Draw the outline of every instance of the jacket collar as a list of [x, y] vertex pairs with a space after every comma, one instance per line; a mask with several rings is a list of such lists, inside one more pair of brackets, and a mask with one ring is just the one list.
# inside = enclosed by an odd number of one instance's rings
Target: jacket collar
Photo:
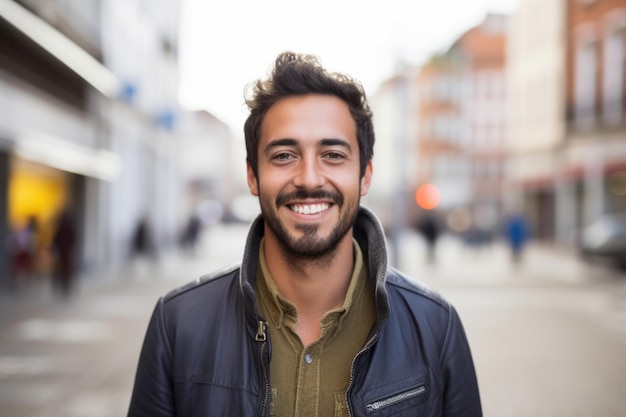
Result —
[[[378, 331], [389, 315], [389, 305], [385, 286], [387, 267], [387, 259], [386, 242], [383, 230], [377, 217], [368, 209], [364, 207], [360, 207], [353, 229], [353, 236], [357, 240], [367, 262], [370, 276], [375, 293], [375, 299], [377, 314], [377, 319], [373, 330]], [[259, 251], [259, 246], [264, 233], [264, 221], [260, 214], [251, 224], [244, 251], [239, 277], [241, 290], [243, 295], [247, 320], [255, 331], [260, 319], [257, 306], [255, 290], [255, 281]]]

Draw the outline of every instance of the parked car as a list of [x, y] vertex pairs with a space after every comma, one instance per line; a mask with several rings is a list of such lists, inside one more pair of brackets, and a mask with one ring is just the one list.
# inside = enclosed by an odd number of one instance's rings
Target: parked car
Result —
[[622, 270], [626, 270], [626, 213], [621, 214], [608, 214], [600, 217], [583, 230], [582, 235], [581, 245], [582, 255], [588, 258], [599, 258], [606, 259], [614, 263]]

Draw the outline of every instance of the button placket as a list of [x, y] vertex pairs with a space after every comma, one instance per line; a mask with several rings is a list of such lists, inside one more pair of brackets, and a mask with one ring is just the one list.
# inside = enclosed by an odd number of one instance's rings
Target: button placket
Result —
[[318, 341], [312, 345], [304, 348], [300, 356], [296, 400], [296, 417], [302, 417], [312, 415], [318, 415], [319, 402], [320, 398], [320, 351]]

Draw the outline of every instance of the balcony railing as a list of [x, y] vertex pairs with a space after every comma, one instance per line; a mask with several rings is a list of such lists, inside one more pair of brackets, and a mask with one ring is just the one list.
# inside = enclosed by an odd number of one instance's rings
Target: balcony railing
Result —
[[608, 132], [626, 129], [626, 94], [614, 102], [597, 103], [586, 108], [582, 108], [571, 103], [566, 109], [566, 123], [568, 133]]

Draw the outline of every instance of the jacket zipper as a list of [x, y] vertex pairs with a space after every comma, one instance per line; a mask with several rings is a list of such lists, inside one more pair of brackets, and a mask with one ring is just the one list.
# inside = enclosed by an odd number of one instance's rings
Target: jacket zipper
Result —
[[350, 373], [350, 378], [347, 390], [346, 388], [345, 400], [347, 407], [348, 416], [350, 417], [353, 415], [348, 398], [349, 393], [352, 387], [354, 378], [354, 372], [355, 364], [358, 358], [373, 345], [374, 341], [378, 336], [378, 332], [372, 336], [364, 346], [355, 356], [352, 362]]
[[425, 385], [421, 385], [416, 388], [394, 395], [385, 399], [379, 400], [372, 403], [366, 405], [366, 409], [371, 412], [387, 407], [407, 399], [423, 394], [426, 390]]
[[266, 331], [267, 327], [267, 323], [263, 321], [259, 321], [255, 339], [259, 344], [259, 354], [262, 377], [261, 388], [263, 397], [261, 403], [258, 415], [262, 417], [266, 416], [266, 412], [270, 389], [269, 382], [267, 365], [265, 355], [266, 357], [267, 336]]

